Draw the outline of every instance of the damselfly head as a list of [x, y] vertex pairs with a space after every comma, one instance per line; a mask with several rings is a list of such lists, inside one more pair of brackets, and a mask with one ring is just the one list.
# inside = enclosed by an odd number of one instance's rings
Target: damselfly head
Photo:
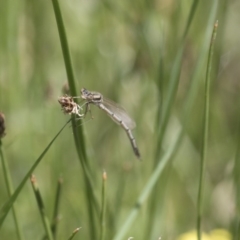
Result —
[[88, 98], [89, 92], [87, 89], [83, 88], [81, 90], [81, 98], [84, 99], [88, 99], [89, 97]]

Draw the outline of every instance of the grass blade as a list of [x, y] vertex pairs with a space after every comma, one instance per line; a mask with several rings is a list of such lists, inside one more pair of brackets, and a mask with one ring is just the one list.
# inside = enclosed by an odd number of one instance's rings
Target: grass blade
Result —
[[13, 194], [3, 206], [1, 207], [0, 212], [0, 229], [9, 211], [12, 207], [20, 192], [32, 173], [41, 161], [53, 143], [63, 130], [69, 122], [70, 120], [60, 129], [60, 130], [52, 140], [47, 146], [40, 156], [37, 159], [24, 178], [18, 187]]
[[43, 224], [46, 234], [47, 239], [49, 240], [53, 240], [53, 237], [49, 220], [46, 215], [45, 210], [45, 209], [41, 195], [38, 187], [36, 179], [34, 175], [32, 175], [30, 179], [36, 199], [40, 213], [42, 220]]
[[[185, 44], [185, 40], [197, 8], [199, 0], [195, 0], [192, 4], [191, 9], [188, 16], [188, 20], [184, 31], [180, 45], [173, 64], [172, 72], [170, 78], [170, 83], [167, 95], [166, 103], [163, 104], [162, 94], [160, 88], [163, 88], [162, 84], [158, 84], [160, 96], [160, 99], [158, 107], [158, 111], [156, 120], [157, 138], [156, 150], [155, 155], [155, 159], [153, 167], [155, 168], [157, 162], [160, 158], [162, 148], [161, 148], [168, 122], [174, 102], [176, 95], [178, 87], [181, 68], [182, 60], [183, 53]], [[146, 236], [144, 237], [149, 237], [153, 224], [155, 211], [151, 209], [156, 209], [157, 201], [153, 196], [150, 200], [149, 209], [149, 220], [147, 224], [146, 231]], [[157, 189], [159, 186], [154, 187]], [[161, 77], [158, 81], [160, 82]], [[159, 123], [160, 120], [160, 125]]]
[[193, 22], [193, 18], [196, 12], [197, 7], [199, 2], [199, 0], [194, 0], [191, 7], [190, 14], [189, 14], [187, 22], [183, 36], [183, 42], [184, 42], [190, 27], [191, 23]]
[[[2, 148], [1, 139], [0, 142], [0, 157], [2, 161], [3, 171], [3, 173], [5, 181], [7, 188], [9, 198], [13, 193], [14, 191], [11, 180], [9, 168], [6, 160], [4, 156], [4, 154]], [[19, 240], [21, 240], [23, 239], [23, 235], [18, 218], [16, 209], [14, 203], [12, 207], [13, 216], [16, 228], [17, 235]]]
[[105, 224], [106, 220], [106, 184], [107, 178], [107, 174], [104, 170], [102, 177], [102, 210], [100, 219], [101, 227], [101, 231], [100, 240], [104, 240], [105, 238], [105, 228], [106, 222]]
[[139, 197], [123, 225], [116, 235], [113, 239], [114, 240], [119, 240], [123, 239], [123, 238], [132, 224], [136, 218], [139, 211], [141, 207], [148, 197], [158, 180], [167, 164], [171, 160], [173, 156], [176, 152], [177, 151], [181, 141], [183, 132], [181, 131], [176, 138], [175, 142], [172, 145], [165, 154], [159, 162], [157, 166], [146, 184]]
[[[90, 172], [88, 166], [88, 162], [85, 147], [85, 143], [83, 133], [83, 128], [80, 119], [80, 124], [76, 124], [76, 120], [75, 116], [72, 116], [72, 120], [73, 132], [75, 144], [79, 159], [83, 169], [84, 175], [86, 195], [87, 201], [86, 199], [87, 206], [89, 213], [89, 226], [92, 226], [92, 229], [96, 229], [95, 226], [95, 220], [93, 211], [93, 207], [95, 207], [96, 213], [99, 214], [99, 209], [100, 209], [99, 205], [94, 189]], [[66, 33], [62, 16], [61, 11], [58, 0], [52, 0], [53, 7], [58, 28], [59, 35], [63, 54], [70, 90], [71, 96], [76, 96], [77, 94], [74, 77], [70, 54]], [[92, 239], [96, 239], [95, 232], [89, 228], [90, 232], [89, 232]]]
[[[234, 161], [234, 166], [233, 171], [235, 190], [236, 194], [235, 198], [236, 206], [236, 213], [234, 227], [235, 227], [234, 232], [234, 239], [240, 239], [240, 192], [239, 188], [240, 184], [240, 174], [239, 176], [240, 168], [240, 137], [238, 134], [238, 139], [236, 153]], [[238, 131], [236, 132], [239, 132], [240, 128], [240, 115], [239, 113], [238, 126]]]
[[[62, 16], [58, 0], [52, 0], [53, 7], [56, 19], [61, 44], [65, 66], [68, 79], [68, 82], [70, 90], [71, 96], [77, 96], [77, 93], [76, 89], [74, 75], [71, 60], [66, 33]], [[80, 149], [79, 153], [82, 159], [86, 160], [85, 143], [83, 135], [82, 125], [81, 122], [81, 118], [80, 120], [80, 124], [78, 124], [78, 128], [73, 128], [74, 136], [77, 150]], [[76, 126], [76, 122], [74, 117], [72, 117], [72, 126]]]
[[[236, 206], [236, 215], [235, 220], [234, 239], [240, 239], [240, 192], [239, 188], [240, 184], [240, 174], [239, 176], [240, 168], [240, 137], [238, 136], [237, 150], [236, 152], [234, 166], [233, 171], [235, 187], [236, 197], [235, 196]], [[240, 118], [239, 120], [238, 133], [240, 129]]]
[[[198, 2], [198, 0], [194, 0], [189, 14], [188, 19], [183, 36], [183, 38], [178, 51], [175, 58], [172, 69], [170, 78], [170, 82], [169, 89], [168, 89], [166, 102], [167, 103], [163, 104], [163, 108], [162, 111], [158, 110], [161, 114], [162, 115], [160, 125], [157, 130], [157, 137], [158, 135], [157, 144], [157, 148], [155, 156], [155, 164], [156, 166], [158, 160], [161, 153], [161, 149], [162, 143], [167, 126], [167, 125], [170, 115], [175, 98], [177, 92], [180, 74], [181, 69], [182, 57], [185, 44], [185, 39], [189, 30], [191, 24], [197, 8]], [[162, 108], [162, 103], [160, 103], [158, 107]], [[159, 120], [159, 116], [157, 116], [157, 120]]]
[[57, 227], [59, 220], [58, 221], [59, 217], [59, 210], [60, 200], [62, 189], [62, 187], [63, 181], [61, 177], [58, 181], [56, 194], [55, 199], [54, 208], [54, 212], [53, 214], [51, 227], [54, 239], [56, 239]]
[[78, 233], [81, 228], [78, 228], [74, 230], [72, 234], [68, 239], [68, 240], [72, 240], [77, 233]]
[[210, 45], [208, 58], [206, 75], [205, 86], [205, 97], [204, 101], [205, 101], [204, 105], [203, 136], [202, 149], [201, 156], [200, 175], [199, 184], [198, 197], [197, 212], [198, 210], [197, 217], [197, 234], [198, 240], [201, 240], [201, 231], [202, 211], [203, 199], [204, 181], [203, 183], [205, 172], [205, 168], [207, 152], [208, 141], [209, 121], [209, 114], [210, 92], [210, 81], [211, 75], [212, 61], [214, 49], [214, 45], [216, 37], [217, 29], [218, 25], [218, 21], [216, 21], [213, 30]]

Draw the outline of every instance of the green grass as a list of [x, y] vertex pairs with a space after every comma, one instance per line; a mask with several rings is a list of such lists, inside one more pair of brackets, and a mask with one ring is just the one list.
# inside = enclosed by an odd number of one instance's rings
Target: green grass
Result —
[[[239, 181], [239, 76], [239, 34], [238, 28], [240, 5], [238, 1], [139, 1], [56, 1], [24, 1], [2, 0], [0, 10], [0, 111], [5, 114], [6, 136], [1, 139], [0, 190], [0, 239], [42, 239], [47, 236], [51, 239], [100, 239], [113, 240], [127, 239], [132, 236], [136, 239], [177, 239], [180, 234], [192, 229], [196, 230], [197, 216], [201, 215], [198, 225], [203, 233], [218, 228], [223, 228], [231, 232], [235, 239], [239, 239], [240, 206]], [[138, 125], [133, 133], [139, 146], [142, 162], [135, 157], [125, 132], [98, 108], [91, 106], [93, 120], [89, 115], [80, 121], [73, 117], [65, 128], [61, 130], [70, 117], [62, 114], [57, 99], [62, 95], [62, 87], [68, 82], [72, 96], [79, 95], [82, 87], [99, 92], [123, 106]], [[213, 28], [217, 19], [219, 24], [217, 36], [214, 45], [212, 59], [208, 62], [208, 56]], [[208, 114], [204, 121], [206, 75], [210, 84], [208, 90]], [[33, 189], [29, 178], [33, 173], [39, 185]], [[208, 134], [203, 135], [204, 122], [208, 121]], [[103, 180], [103, 171], [107, 172], [107, 179]], [[199, 181], [205, 187], [199, 190]], [[204, 166], [201, 165], [204, 150]], [[200, 174], [200, 169], [205, 170], [204, 174]], [[57, 185], [60, 177], [62, 184]]]

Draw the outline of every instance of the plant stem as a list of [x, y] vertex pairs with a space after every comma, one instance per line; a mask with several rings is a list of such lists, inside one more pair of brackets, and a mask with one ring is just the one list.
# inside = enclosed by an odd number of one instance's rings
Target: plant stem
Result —
[[46, 235], [48, 240], [53, 240], [53, 237], [49, 220], [48, 219], [45, 212], [45, 209], [41, 195], [38, 187], [36, 179], [34, 175], [32, 175], [30, 179], [31, 181], [34, 192], [38, 206], [42, 220], [44, 228], [45, 228]]
[[204, 180], [207, 151], [208, 142], [209, 126], [209, 116], [210, 94], [210, 84], [211, 72], [213, 55], [214, 49], [214, 45], [216, 37], [217, 29], [218, 25], [218, 21], [216, 21], [213, 30], [210, 45], [208, 57], [206, 76], [205, 85], [205, 102], [204, 107], [203, 132], [202, 147], [201, 158], [200, 173], [199, 188], [198, 193], [197, 214], [197, 236], [198, 240], [201, 240], [201, 232], [202, 212], [203, 198], [204, 184], [203, 180]]
[[101, 225], [101, 231], [100, 240], [104, 240], [105, 238], [105, 231], [106, 225], [105, 227], [106, 217], [106, 184], [107, 178], [107, 174], [104, 170], [102, 177], [102, 210], [100, 219]]
[[[10, 173], [6, 159], [4, 156], [4, 154], [2, 148], [1, 139], [0, 142], [0, 157], [2, 160], [2, 162], [4, 177], [9, 197], [13, 194], [14, 190], [12, 185]], [[19, 240], [23, 240], [23, 234], [20, 227], [19, 221], [17, 215], [15, 204], [13, 204], [12, 207], [13, 216], [17, 232], [17, 235]]]

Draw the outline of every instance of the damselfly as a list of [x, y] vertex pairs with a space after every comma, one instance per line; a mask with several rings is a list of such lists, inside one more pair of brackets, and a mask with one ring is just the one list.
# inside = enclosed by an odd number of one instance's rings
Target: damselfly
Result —
[[92, 92], [82, 87], [81, 92], [81, 98], [85, 100], [86, 100], [86, 114], [90, 109], [90, 104], [96, 105], [97, 106], [109, 115], [117, 124], [121, 125], [124, 130], [125, 130], [130, 141], [135, 154], [140, 159], [140, 155], [139, 150], [137, 146], [136, 141], [131, 131], [136, 125], [134, 121], [129, 116], [123, 108], [116, 103], [110, 100], [103, 97], [100, 93], [96, 92]]

